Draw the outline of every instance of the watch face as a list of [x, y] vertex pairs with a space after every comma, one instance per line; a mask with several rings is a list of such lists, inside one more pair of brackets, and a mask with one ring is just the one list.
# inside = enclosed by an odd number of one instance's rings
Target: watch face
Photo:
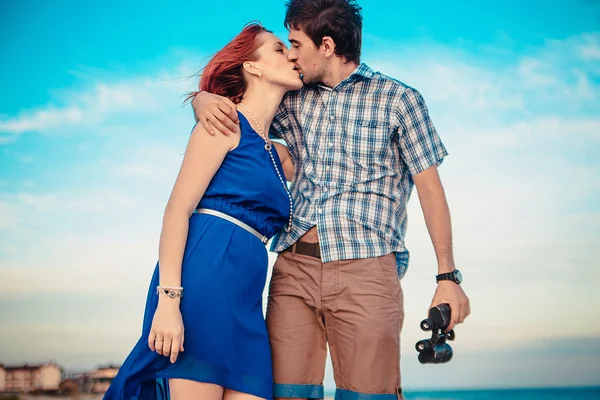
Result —
[[459, 270], [455, 270], [455, 278], [458, 283], [461, 283], [463, 281], [463, 277], [461, 272]]

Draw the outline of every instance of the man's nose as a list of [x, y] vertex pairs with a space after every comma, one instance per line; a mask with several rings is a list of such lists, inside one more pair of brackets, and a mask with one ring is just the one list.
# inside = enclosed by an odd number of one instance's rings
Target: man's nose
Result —
[[298, 57], [297, 51], [295, 50], [292, 50], [288, 51], [288, 61], [293, 62], [297, 61]]

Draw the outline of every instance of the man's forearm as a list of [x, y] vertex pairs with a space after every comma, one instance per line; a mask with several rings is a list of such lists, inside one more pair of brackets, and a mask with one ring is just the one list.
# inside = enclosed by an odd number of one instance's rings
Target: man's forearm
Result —
[[438, 263], [438, 273], [452, 272], [455, 268], [452, 245], [452, 233], [450, 212], [443, 187], [437, 173], [437, 169], [431, 171], [424, 171], [425, 176], [416, 176], [415, 182], [417, 187], [419, 197], [425, 220], [432, 242], [436, 255]]

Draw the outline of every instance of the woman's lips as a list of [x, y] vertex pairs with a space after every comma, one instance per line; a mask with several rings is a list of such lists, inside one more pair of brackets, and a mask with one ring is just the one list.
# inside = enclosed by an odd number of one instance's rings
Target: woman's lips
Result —
[[293, 67], [294, 71], [298, 73], [301, 80], [303, 80], [304, 75], [303, 74], [300, 69], [295, 66]]

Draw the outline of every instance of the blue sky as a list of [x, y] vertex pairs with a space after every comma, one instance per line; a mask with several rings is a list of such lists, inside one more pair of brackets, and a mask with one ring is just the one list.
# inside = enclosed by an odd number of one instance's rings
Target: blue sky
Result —
[[[600, 241], [600, 8], [595, 1], [532, 1], [508, 1], [485, 5], [469, 1], [393, 2], [361, 1], [364, 11], [363, 62], [422, 91], [434, 121], [450, 153], [441, 170], [453, 217], [456, 260], [465, 277], [464, 287], [472, 301], [473, 315], [457, 332], [455, 360], [443, 367], [418, 365], [413, 344], [424, 336], [417, 326], [426, 313], [434, 288], [435, 260], [415, 195], [410, 202], [408, 243], [413, 260], [404, 282], [407, 315], [402, 338], [404, 383], [408, 388], [495, 386], [540, 386], [600, 384], [595, 372], [600, 370], [600, 323], [589, 316], [597, 314]], [[0, 363], [53, 359], [71, 370], [123, 359], [139, 335], [145, 293], [156, 258], [161, 218], [193, 121], [190, 107], [182, 105], [183, 95], [194, 88], [197, 80], [189, 78], [249, 20], [258, 19], [284, 38], [283, 2], [191, 2], [185, 5], [162, 2], [136, 2], [6, 1], [0, 4], [0, 85], [0, 292]], [[325, 385], [334, 386], [330, 370]]]

